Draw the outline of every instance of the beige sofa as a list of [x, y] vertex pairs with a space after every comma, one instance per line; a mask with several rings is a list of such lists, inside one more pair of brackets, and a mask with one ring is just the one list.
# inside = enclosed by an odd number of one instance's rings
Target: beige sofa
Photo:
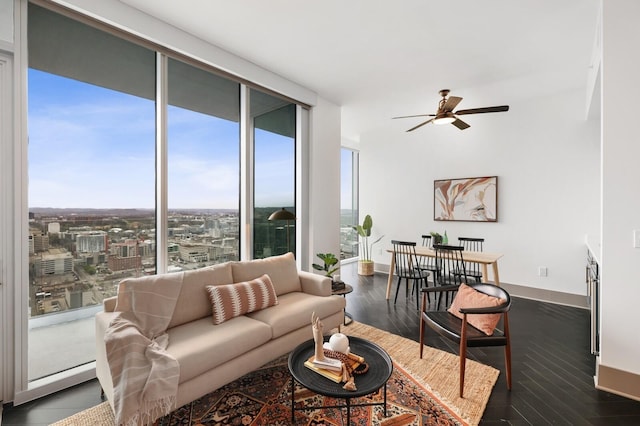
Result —
[[[302, 342], [312, 338], [311, 313], [315, 312], [321, 319], [327, 331], [342, 325], [345, 302], [344, 297], [331, 295], [331, 283], [329, 278], [303, 271], [298, 271], [292, 253], [253, 261], [231, 262], [191, 271], [184, 272], [181, 290], [168, 328], [169, 344], [165, 350], [179, 361], [180, 375], [176, 399], [177, 408], [192, 401], [238, 378], [271, 360], [289, 352]], [[232, 318], [218, 325], [212, 325], [212, 307], [205, 286], [228, 284], [252, 280], [264, 274], [269, 275], [277, 296], [277, 304], [261, 310]], [[115, 314], [116, 297], [105, 300], [104, 311], [96, 314], [96, 373], [102, 388], [113, 409], [113, 385], [107, 360], [104, 339], [105, 331]], [[130, 282], [135, 282], [136, 278], [129, 278]]]

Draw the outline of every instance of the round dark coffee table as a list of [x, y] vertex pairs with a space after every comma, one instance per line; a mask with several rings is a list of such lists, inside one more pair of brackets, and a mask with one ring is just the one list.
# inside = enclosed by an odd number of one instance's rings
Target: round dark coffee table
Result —
[[[295, 411], [322, 408], [347, 408], [347, 424], [350, 424], [350, 410], [351, 406], [383, 405], [385, 417], [387, 413], [386, 407], [387, 399], [386, 384], [392, 373], [393, 369], [392, 360], [384, 350], [376, 344], [361, 338], [349, 336], [351, 352], [362, 357], [369, 366], [369, 370], [363, 374], [354, 376], [357, 391], [349, 391], [342, 388], [343, 383], [336, 383], [303, 365], [315, 353], [315, 343], [313, 339], [307, 341], [301, 344], [292, 351], [288, 359], [288, 367], [291, 374], [291, 397], [292, 423], [295, 424]], [[321, 395], [345, 400], [345, 405], [295, 407], [295, 381], [311, 391]], [[371, 403], [351, 404], [351, 399], [365, 396], [377, 391], [384, 386], [384, 395], [383, 402], [377, 403]]]

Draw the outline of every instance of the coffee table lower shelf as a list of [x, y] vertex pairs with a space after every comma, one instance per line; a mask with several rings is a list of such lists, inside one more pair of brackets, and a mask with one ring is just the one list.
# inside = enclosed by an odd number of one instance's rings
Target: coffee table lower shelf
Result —
[[[336, 383], [304, 366], [304, 362], [314, 354], [315, 343], [312, 339], [297, 346], [289, 356], [288, 365], [291, 376], [291, 400], [292, 424], [295, 424], [295, 412], [315, 409], [346, 408], [347, 412], [347, 425], [350, 425], [351, 407], [358, 406], [383, 406], [384, 416], [387, 417], [387, 382], [393, 371], [392, 361], [388, 354], [379, 346], [364, 339], [349, 336], [351, 351], [363, 357], [369, 366], [369, 371], [362, 375], [355, 375], [356, 391], [348, 391], [343, 389], [341, 383]], [[312, 406], [302, 406], [296, 407], [295, 400], [295, 382], [320, 395], [346, 400], [344, 404]], [[353, 399], [371, 394], [383, 388], [383, 402], [367, 402], [352, 404]]]

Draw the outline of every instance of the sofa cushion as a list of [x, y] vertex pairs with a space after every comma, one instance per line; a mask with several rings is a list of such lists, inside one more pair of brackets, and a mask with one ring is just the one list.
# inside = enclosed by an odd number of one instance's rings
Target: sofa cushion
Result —
[[262, 310], [247, 314], [250, 318], [258, 320], [267, 324], [272, 328], [272, 338], [277, 338], [281, 336], [304, 326], [311, 327], [311, 316], [314, 311], [320, 318], [324, 318], [339, 312], [345, 308], [346, 302], [345, 298], [340, 296], [319, 296], [311, 295], [300, 292], [291, 292], [278, 297], [278, 304]]
[[248, 261], [231, 262], [233, 281], [229, 282], [238, 282], [249, 281], [265, 274], [269, 275], [273, 284], [277, 296], [287, 293], [296, 291], [301, 291], [301, 286], [296, 263], [292, 253], [288, 253], [283, 255]]
[[249, 281], [224, 285], [215, 285], [206, 287], [211, 301], [213, 314], [213, 323], [217, 325], [232, 318], [269, 307], [278, 303], [276, 294], [271, 281], [268, 275], [265, 274], [260, 277]]
[[176, 358], [180, 365], [180, 378], [178, 382], [182, 383], [210, 370], [269, 341], [272, 333], [268, 325], [244, 316], [240, 316], [218, 325], [213, 325], [210, 318], [205, 318], [181, 325], [168, 330], [169, 338], [169, 343], [166, 349], [168, 353]]
[[231, 265], [227, 262], [222, 264], [214, 265], [199, 269], [186, 271], [184, 273], [182, 286], [173, 315], [168, 327], [170, 328], [206, 317], [210, 317], [212, 313], [212, 307], [207, 294], [206, 285], [227, 284], [233, 282]]

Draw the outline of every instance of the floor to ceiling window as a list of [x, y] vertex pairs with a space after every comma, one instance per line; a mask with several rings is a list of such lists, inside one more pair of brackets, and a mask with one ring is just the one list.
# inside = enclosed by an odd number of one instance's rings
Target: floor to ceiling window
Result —
[[359, 152], [346, 148], [341, 148], [341, 192], [340, 239], [340, 259], [346, 259], [353, 258], [358, 256], [358, 233], [352, 228], [358, 224], [358, 166]]
[[168, 206], [169, 210], [168, 247], [169, 271], [197, 268], [226, 261], [239, 259], [239, 200], [240, 128], [239, 84], [198, 68], [173, 59], [168, 59]]
[[[154, 46], [126, 35], [94, 26], [30, 3], [28, 7], [28, 146], [26, 167], [28, 175], [28, 235], [24, 235], [24, 244], [29, 246], [25, 267], [29, 274], [26, 294], [27, 352], [17, 356], [27, 359], [27, 381], [33, 382], [95, 360], [93, 317], [104, 299], [114, 295], [122, 278], [197, 268], [244, 257], [262, 258], [296, 249], [296, 104], [256, 89], [251, 89], [207, 66], [155, 51]], [[243, 216], [251, 218], [251, 249], [242, 251], [241, 229], [245, 232]], [[253, 177], [250, 196], [241, 193], [242, 170], [250, 170]], [[291, 214], [290, 219], [269, 218], [274, 212], [284, 209]], [[246, 125], [252, 131], [242, 140], [240, 130]], [[241, 152], [250, 145], [251, 157], [241, 158]], [[166, 87], [166, 99], [156, 93], [159, 87]], [[249, 105], [241, 105], [242, 94], [248, 93]], [[166, 135], [158, 130], [164, 122], [166, 116]], [[241, 200], [249, 200], [248, 206], [241, 211]], [[166, 152], [166, 170], [161, 159]], [[158, 201], [161, 193], [167, 204]]]
[[262, 258], [288, 252], [296, 253], [295, 238], [296, 233], [295, 204], [295, 110], [295, 105], [282, 99], [253, 89], [250, 93], [250, 115], [253, 129], [254, 159], [254, 217], [253, 254], [254, 258]]
[[[85, 307], [98, 307], [104, 298], [115, 295], [118, 281], [125, 277], [138, 276], [155, 269], [155, 153], [154, 52], [30, 4], [28, 41], [29, 57], [28, 88], [29, 258], [28, 307], [30, 314], [28, 380], [35, 380], [94, 360], [92, 310]], [[74, 325], [63, 334], [57, 332], [61, 324]]]

